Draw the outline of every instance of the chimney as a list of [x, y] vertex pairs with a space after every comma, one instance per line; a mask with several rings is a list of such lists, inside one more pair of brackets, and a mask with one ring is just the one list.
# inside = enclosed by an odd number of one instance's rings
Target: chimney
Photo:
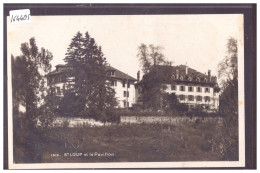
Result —
[[188, 72], [188, 66], [186, 64], [185, 69], [185, 73], [187, 76]]
[[179, 70], [177, 68], [176, 73], [176, 79], [179, 79]]
[[211, 70], [208, 70], [208, 80], [210, 83], [211, 79]]
[[140, 71], [138, 71], [137, 74], [137, 80], [139, 83], [140, 79]]

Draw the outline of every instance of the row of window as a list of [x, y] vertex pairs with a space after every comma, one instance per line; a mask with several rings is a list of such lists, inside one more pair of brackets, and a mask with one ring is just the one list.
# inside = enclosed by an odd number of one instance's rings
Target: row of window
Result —
[[[196, 87], [189, 86], [188, 89], [189, 92], [194, 92], [194, 88], [196, 88], [197, 93], [198, 92], [202, 92], [202, 88], [200, 87]], [[210, 89], [207, 87], [205, 88], [204, 89], [205, 94], [206, 93], [210, 93]], [[171, 90], [177, 90], [177, 86], [175, 85], [171, 85]], [[185, 86], [180, 86], [179, 89], [181, 91], [185, 91]]]
[[51, 93], [54, 94], [61, 95], [61, 91], [60, 87], [55, 87], [57, 88], [51, 88]]
[[[130, 88], [130, 82], [128, 82], [128, 83], [125, 81], [123, 81], [122, 85], [125, 89], [126, 85], [126, 82], [127, 84], [127, 88]], [[117, 81], [116, 80], [112, 80], [111, 82], [111, 86], [117, 86]]]
[[[188, 101], [194, 101], [195, 98], [196, 100], [197, 101], [202, 101], [203, 97], [202, 96], [198, 96], [194, 97], [193, 95], [184, 96], [186, 95], [179, 95], [178, 98], [183, 101], [184, 100], [186, 100], [186, 97]], [[209, 96], [204, 96], [204, 101], [206, 102], [210, 102], [210, 100], [211, 100]]]
[[[195, 80], [195, 81], [200, 82], [200, 81], [207, 82], [207, 78], [200, 79], [198, 76]], [[181, 80], [184, 80], [184, 76], [182, 75], [181, 74], [179, 79]], [[175, 75], [173, 74], [171, 78], [174, 80], [176, 79]], [[193, 77], [192, 79], [192, 76], [189, 76], [188, 79], [190, 81], [192, 81]]]
[[61, 95], [65, 90], [73, 88], [73, 86], [71, 85], [65, 85], [65, 84], [61, 87], [63, 88], [56, 86], [58, 87], [52, 87], [51, 89], [51, 93], [54, 94]]
[[49, 85], [52, 84], [61, 83], [65, 83], [66, 81], [66, 77], [64, 76], [56, 76], [54, 77], [50, 77], [47, 84]]

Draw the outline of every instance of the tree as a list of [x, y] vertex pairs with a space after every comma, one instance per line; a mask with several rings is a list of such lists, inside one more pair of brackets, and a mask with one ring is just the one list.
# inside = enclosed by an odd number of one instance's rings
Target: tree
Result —
[[237, 117], [238, 111], [238, 80], [237, 51], [238, 51], [237, 46], [237, 42], [238, 41], [233, 38], [229, 38], [228, 40], [227, 47], [227, 56], [219, 63], [218, 68], [219, 78], [222, 78], [222, 91], [220, 95], [220, 111], [221, 113], [229, 115], [227, 118], [231, 118], [231, 115], [235, 117]]
[[85, 109], [85, 104], [83, 99], [82, 101], [82, 97], [81, 97], [74, 92], [70, 91], [66, 91], [64, 92], [64, 96], [65, 97], [61, 98], [59, 105], [59, 113], [61, 116], [68, 117], [72, 116], [76, 117], [77, 116], [81, 116], [82, 111], [83, 110]]
[[227, 44], [226, 43], [227, 49], [227, 54], [225, 58], [218, 64], [218, 77], [223, 79], [222, 80], [225, 84], [225, 81], [230, 81], [234, 79], [237, 79], [238, 75], [238, 70], [237, 57], [238, 51], [237, 44], [237, 40], [231, 37], [230, 39], [229, 37]]
[[26, 64], [25, 59], [18, 56], [19, 57], [14, 58], [13, 54], [12, 56], [11, 54], [12, 73], [12, 86], [13, 104], [13, 112], [14, 114], [18, 114], [18, 110], [19, 104], [25, 105], [24, 100], [25, 102], [25, 84], [23, 80], [25, 77]]
[[165, 75], [165, 71], [160, 70], [157, 66], [163, 65], [167, 65], [169, 64], [165, 59], [164, 55], [162, 53], [162, 47], [151, 45], [148, 46], [144, 44], [141, 44], [138, 48], [138, 53], [137, 57], [139, 58], [140, 64], [141, 64], [143, 73], [144, 73], [142, 83], [143, 90], [142, 91], [142, 98], [144, 105], [145, 108], [160, 109], [160, 107], [165, 88], [165, 84], [164, 86], [163, 83]]
[[[41, 161], [41, 151], [38, 147], [43, 143], [45, 143], [44, 138], [44, 131], [39, 130], [38, 127], [36, 130], [36, 124], [39, 119], [43, 128], [48, 128], [53, 120], [53, 114], [45, 102], [45, 98], [44, 91], [45, 93], [43, 76], [51, 70], [50, 62], [53, 56], [49, 51], [44, 48], [42, 48], [39, 50], [36, 44], [35, 38], [31, 38], [28, 43], [21, 43], [21, 49], [22, 55], [14, 57], [13, 55], [11, 56], [12, 60], [12, 93], [13, 103], [14, 133], [13, 137], [14, 143], [14, 159], [16, 163], [27, 161], [32, 163]], [[20, 113], [18, 109], [19, 105], [23, 105], [26, 109], [24, 113]]]
[[50, 72], [51, 66], [50, 62], [53, 57], [51, 52], [43, 48], [39, 51], [36, 43], [35, 38], [31, 38], [28, 43], [21, 43], [21, 49], [22, 55], [18, 56], [15, 59], [12, 55], [12, 77], [13, 95], [13, 99], [25, 105], [26, 110], [25, 115], [26, 113], [24, 125], [30, 128], [34, 128], [36, 124], [37, 120], [39, 102], [40, 102], [41, 98], [39, 94], [40, 90], [42, 90], [41, 80], [43, 80], [43, 74]]
[[188, 105], [184, 103], [180, 103], [175, 93], [164, 93], [162, 99], [163, 97], [162, 107], [165, 111], [169, 112], [173, 115], [186, 115], [183, 113], [188, 111]]
[[141, 64], [143, 73], [146, 74], [150, 72], [156, 65], [165, 65], [169, 63], [165, 60], [165, 56], [162, 54], [162, 50], [163, 48], [159, 46], [155, 46], [152, 44], [151, 44], [148, 46], [144, 44], [141, 44], [138, 48], [138, 55], [137, 55], [139, 59], [140, 63]]
[[220, 100], [219, 111], [223, 118], [223, 126], [222, 131], [224, 151], [223, 153], [223, 157], [228, 160], [238, 160], [238, 72], [237, 57], [238, 51], [237, 44], [237, 40], [233, 38], [229, 38], [227, 44], [227, 56], [219, 63], [218, 68], [219, 77], [222, 78], [222, 91], [220, 95]]
[[115, 91], [110, 87], [107, 76], [106, 66], [108, 65], [105, 58], [103, 53], [101, 47], [96, 44], [94, 38], [91, 38], [88, 32], [85, 33], [85, 38], [79, 31], [72, 39], [68, 49], [64, 60], [71, 69], [70, 74], [72, 76], [74, 84], [73, 91], [80, 101], [84, 103], [84, 109], [81, 110], [80, 114], [83, 116], [91, 117], [99, 120], [106, 121], [106, 111], [116, 105], [115, 95]]

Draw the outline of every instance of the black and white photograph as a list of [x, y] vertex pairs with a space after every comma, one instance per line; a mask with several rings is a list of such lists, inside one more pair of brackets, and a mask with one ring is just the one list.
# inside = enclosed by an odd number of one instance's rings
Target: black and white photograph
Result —
[[8, 169], [92, 168], [158, 168], [221, 167], [245, 167], [245, 121], [244, 64], [244, 14], [155, 14], [75, 15], [68, 13], [64, 15], [21, 15], [9, 12], [11, 16], [6, 16], [7, 54], [8, 140]]

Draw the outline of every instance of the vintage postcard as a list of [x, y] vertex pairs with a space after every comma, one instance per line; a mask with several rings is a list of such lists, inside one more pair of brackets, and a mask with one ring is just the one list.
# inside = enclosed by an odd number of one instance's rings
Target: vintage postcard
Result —
[[7, 34], [8, 118], [8, 169], [101, 168], [196, 168], [219, 167], [245, 167], [245, 111], [244, 88], [244, 14], [157, 14], [75, 15], [71, 14], [61, 15], [35, 15], [29, 10], [19, 11], [15, 10], [6, 17]]

